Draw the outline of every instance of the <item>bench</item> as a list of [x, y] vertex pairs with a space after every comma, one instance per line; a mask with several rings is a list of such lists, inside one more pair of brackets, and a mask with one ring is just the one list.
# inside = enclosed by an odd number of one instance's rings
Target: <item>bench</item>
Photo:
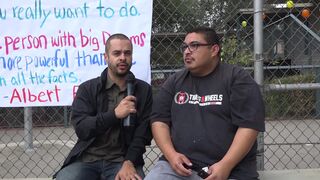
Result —
[[[282, 170], [277, 170], [263, 171], [259, 171], [260, 179], [261, 180], [319, 180], [320, 178], [320, 168], [318, 169], [302, 169]], [[4, 180], [53, 180], [50, 178], [16, 178], [14, 179], [1, 179]]]

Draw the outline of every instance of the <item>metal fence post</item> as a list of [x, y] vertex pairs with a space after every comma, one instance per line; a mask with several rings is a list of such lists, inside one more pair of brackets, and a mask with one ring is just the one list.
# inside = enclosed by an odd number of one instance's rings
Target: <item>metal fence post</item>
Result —
[[[315, 102], [316, 116], [315, 114], [316, 118], [320, 118], [320, 91], [318, 88], [316, 91], [316, 98]], [[320, 68], [318, 67], [317, 66], [315, 75], [316, 77], [316, 83], [320, 83]]]
[[68, 126], [68, 113], [67, 106], [64, 106], [63, 108], [63, 112], [64, 126], [66, 129]]
[[25, 150], [28, 151], [33, 151], [33, 136], [32, 129], [33, 125], [32, 124], [32, 108], [30, 107], [25, 107], [24, 110], [24, 140]]
[[[263, 0], [254, 0], [254, 57], [254, 77], [256, 81], [262, 88], [263, 84], [263, 59], [262, 55], [263, 49], [263, 20], [262, 16], [263, 10]], [[259, 133], [257, 140], [258, 142], [257, 167], [259, 171], [264, 169], [264, 137], [263, 133]]]

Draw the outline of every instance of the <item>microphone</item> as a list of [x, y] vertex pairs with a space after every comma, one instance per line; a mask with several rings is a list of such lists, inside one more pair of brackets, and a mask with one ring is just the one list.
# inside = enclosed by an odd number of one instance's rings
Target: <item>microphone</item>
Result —
[[[126, 81], [127, 85], [127, 95], [133, 95], [134, 91], [133, 87], [133, 83], [135, 79], [135, 76], [132, 74], [128, 74], [127, 77]], [[126, 127], [134, 126], [135, 124], [135, 114], [130, 113], [123, 121], [123, 126]]]

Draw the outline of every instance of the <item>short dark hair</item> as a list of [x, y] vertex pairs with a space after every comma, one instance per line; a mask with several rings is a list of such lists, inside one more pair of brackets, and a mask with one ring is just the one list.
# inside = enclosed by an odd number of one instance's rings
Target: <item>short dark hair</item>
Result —
[[206, 40], [208, 44], [216, 44], [220, 46], [220, 39], [216, 32], [214, 28], [206, 27], [198, 27], [191, 29], [187, 31], [186, 35], [190, 34], [191, 33], [197, 33], [202, 34], [204, 35], [204, 39]]
[[[126, 40], [130, 41], [130, 43], [131, 43], [130, 39], [125, 35], [121, 33], [115, 33], [117, 34], [112, 34], [107, 40], [105, 46], [105, 51], [107, 54], [110, 46], [110, 44], [111, 40], [115, 39]], [[131, 45], [132, 47], [132, 44]]]

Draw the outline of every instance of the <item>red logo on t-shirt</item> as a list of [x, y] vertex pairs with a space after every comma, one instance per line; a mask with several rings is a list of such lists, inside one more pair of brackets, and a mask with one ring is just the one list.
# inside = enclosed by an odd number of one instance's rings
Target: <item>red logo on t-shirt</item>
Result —
[[176, 103], [179, 104], [183, 104], [187, 103], [189, 99], [189, 95], [185, 92], [179, 91], [181, 92], [176, 93], [175, 98], [174, 98]]

